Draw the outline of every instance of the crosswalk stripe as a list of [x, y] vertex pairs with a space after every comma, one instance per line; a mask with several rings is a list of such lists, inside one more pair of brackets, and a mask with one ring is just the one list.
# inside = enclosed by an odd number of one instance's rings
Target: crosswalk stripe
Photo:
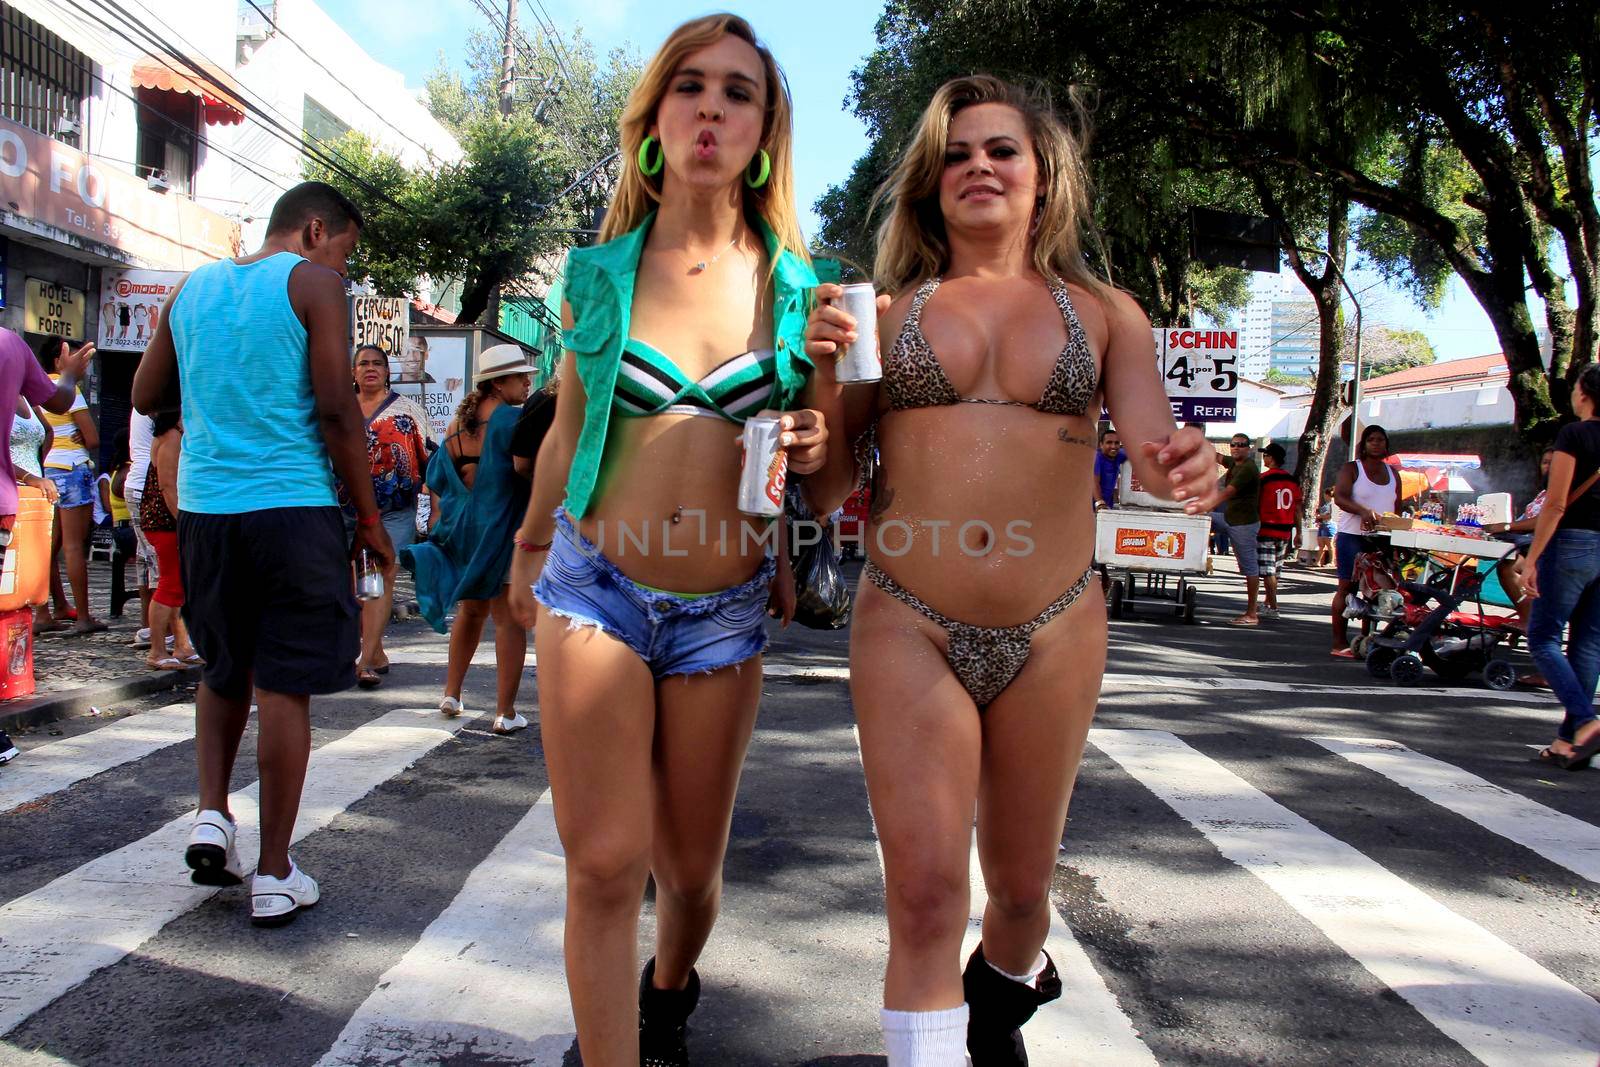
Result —
[[457, 895], [397, 964], [384, 974], [320, 1062], [324, 1066], [404, 1062], [453, 1062], [455, 1058], [559, 1066], [575, 1035], [565, 981], [562, 955], [565, 887], [564, 855], [556, 832], [551, 795], [548, 791], [472, 872]]
[[1140, 691], [1158, 688], [1228, 693], [1255, 692], [1291, 694], [1306, 696], [1343, 695], [1408, 698], [1427, 696], [1461, 698], [1465, 692], [1471, 693], [1475, 699], [1503, 703], [1551, 706], [1549, 694], [1514, 692], [1490, 692], [1438, 687], [1420, 687], [1402, 688], [1375, 680], [1359, 685], [1335, 685], [1277, 681], [1229, 675], [1221, 676], [1168, 676], [1107, 672], [1103, 678], [1103, 689], [1132, 689]]
[[[1155, 1066], [1158, 1061], [1147, 1047], [1053, 904], [1046, 948], [1057, 967], [1063, 988], [1062, 997], [1042, 1006], [1023, 1031], [1031, 1062], [1067, 1067], [1099, 1067], [1110, 1063], [1123, 1067]], [[987, 896], [975, 840], [969, 858], [970, 914], [961, 957], [964, 963], [980, 941]]]
[[[446, 667], [448, 663], [448, 650], [440, 648], [396, 648], [386, 652], [391, 665]], [[470, 666], [480, 668], [493, 668], [498, 664], [492, 638], [486, 637], [474, 653]], [[524, 668], [529, 671], [534, 667], [536, 658], [530, 641]]]
[[[214, 894], [217, 889], [191, 884], [182, 856], [192, 818], [186, 814], [138, 841], [101, 856], [0, 908], [0, 1036], [100, 969], [118, 961], [178, 917]], [[400, 708], [314, 750], [292, 839], [297, 841], [328, 824], [347, 807], [451, 737], [466, 720], [445, 720], [433, 710]], [[238, 848], [242, 860], [258, 852], [258, 782], [232, 794], [231, 805], [239, 825]]]
[[[1053, 904], [1045, 949], [1056, 963], [1064, 991], [1062, 997], [1041, 1007], [1023, 1030], [1031, 1061], [1073, 1067], [1096, 1067], [1107, 1064], [1130, 1067], [1154, 1066], [1158, 1061], [1140, 1039], [1133, 1025]], [[981, 939], [982, 917], [988, 900], [975, 839], [969, 853], [970, 906], [968, 922], [961, 955], [963, 965]], [[873, 834], [880, 870], [884, 870], [883, 851], [873, 817]], [[859, 753], [859, 728], [854, 731]]]
[[177, 704], [125, 717], [83, 734], [35, 747], [0, 775], [0, 814], [122, 765], [193, 737], [193, 704]]
[[1526, 848], [1592, 882], [1600, 882], [1600, 828], [1530, 800], [1451, 765], [1388, 740], [1312, 736], [1313, 741], [1349, 761], [1381, 775], [1428, 800]]
[[1089, 740], [1195, 827], [1228, 859], [1255, 875], [1324, 934], [1469, 1053], [1492, 1067], [1527, 1067], [1531, 1064], [1593, 1067], [1600, 1040], [1600, 1004], [1476, 924], [1456, 914], [1344, 842], [1335, 839], [1166, 731], [1093, 729]]

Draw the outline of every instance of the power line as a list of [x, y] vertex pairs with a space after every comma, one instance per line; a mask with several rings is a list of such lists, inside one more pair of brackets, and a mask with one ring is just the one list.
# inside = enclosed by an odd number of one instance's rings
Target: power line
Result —
[[386, 126], [417, 147], [430, 160], [434, 158], [433, 150], [418, 141], [386, 119], [359, 94], [352, 89], [297, 41], [279, 27], [269, 15], [253, 0], [244, 1], [262, 17], [275, 33], [291, 44], [342, 88], [361, 104], [376, 118]]
[[[93, 63], [77, 63], [93, 79], [111, 91], [126, 98], [136, 106], [145, 110], [180, 132], [193, 135], [194, 131], [141, 100], [135, 95], [117, 86], [107, 78], [95, 72]], [[203, 142], [208, 148], [281, 191], [286, 191], [287, 187], [250, 166], [245, 160], [233, 155], [213, 144], [208, 139]], [[76, 62], [51, 41], [19, 26], [13, 26], [16, 31], [29, 37], [70, 64]], [[107, 159], [113, 162], [125, 162], [90, 151], [85, 151], [85, 155], [95, 158]]]
[[[142, 42], [134, 40], [121, 27], [110, 22], [104, 16], [86, 9], [76, 0], [67, 0], [82, 13], [132, 45], [154, 49], [151, 57], [175, 74], [188, 79], [197, 79], [205, 83], [214, 83], [214, 77], [196, 61], [167, 40], [134, 18], [133, 14], [114, 0], [94, 0], [104, 9], [122, 16], [129, 26], [136, 26], [146, 40]], [[291, 128], [238, 87], [238, 92], [228, 92], [258, 119], [264, 131], [295, 151], [331, 170], [376, 198], [393, 201], [345, 165], [348, 161], [333, 150], [331, 156], [324, 153], [324, 146], [308, 142], [302, 135]], [[189, 67], [189, 72], [178, 70], [167, 56]]]
[[[571, 57], [566, 55], [567, 51], [566, 45], [548, 12], [541, 0], [529, 0], [534, 20], [553, 42], [553, 55], [559, 68], [569, 83], [575, 81], [567, 61]], [[539, 18], [542, 11], [543, 19]]]

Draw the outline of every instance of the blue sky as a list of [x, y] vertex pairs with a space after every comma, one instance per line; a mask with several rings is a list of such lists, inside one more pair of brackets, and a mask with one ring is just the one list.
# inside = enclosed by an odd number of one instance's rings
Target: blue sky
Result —
[[[871, 0], [828, 0], [824, 3], [731, 2], [713, 5], [677, 0], [524, 0], [518, 16], [525, 32], [532, 32], [532, 10], [546, 14], [564, 36], [579, 26], [600, 52], [628, 44], [645, 55], [679, 22], [715, 10], [730, 10], [748, 18], [784, 67], [795, 98], [797, 192], [808, 234], [818, 227], [811, 206], [830, 184], [842, 180], [867, 146], [866, 128], [845, 106], [852, 71], [875, 44], [874, 27], [881, 5]], [[408, 85], [420, 86], [441, 53], [452, 67], [462, 65], [467, 31], [490, 25], [472, 0], [317, 0], [374, 57], [405, 74]], [[1365, 323], [1424, 330], [1443, 360], [1496, 352], [1501, 348], [1482, 310], [1459, 281], [1453, 281], [1441, 309], [1430, 315], [1418, 309], [1404, 293], [1382, 284], [1376, 274], [1356, 268], [1349, 278], [1360, 295]], [[488, 6], [503, 9], [504, 0], [486, 0]]]

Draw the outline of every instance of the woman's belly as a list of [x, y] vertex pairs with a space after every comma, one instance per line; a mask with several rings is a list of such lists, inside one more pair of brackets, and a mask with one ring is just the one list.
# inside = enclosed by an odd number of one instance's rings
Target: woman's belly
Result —
[[681, 415], [632, 418], [613, 416], [611, 437], [591, 509], [577, 526], [629, 579], [673, 592], [712, 592], [749, 580], [776, 539], [776, 526], [737, 510], [737, 489], [741, 468], [740, 427], [722, 419]]
[[889, 413], [878, 424], [882, 470], [866, 534], [868, 553], [880, 568], [936, 610], [958, 621], [987, 626], [1015, 626], [1034, 617], [1085, 573], [1093, 556], [1093, 425], [1088, 419], [1046, 415], [1030, 409], [960, 405]]

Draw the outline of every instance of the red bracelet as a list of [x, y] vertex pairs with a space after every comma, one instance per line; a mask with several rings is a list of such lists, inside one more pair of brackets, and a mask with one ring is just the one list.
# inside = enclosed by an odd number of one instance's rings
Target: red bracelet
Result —
[[540, 544], [535, 544], [528, 541], [519, 534], [515, 534], [513, 540], [515, 547], [522, 551], [530, 553], [548, 550], [553, 545], [553, 541]]
[[371, 528], [377, 526], [382, 516], [378, 514], [358, 517], [357, 525], [363, 528]]

